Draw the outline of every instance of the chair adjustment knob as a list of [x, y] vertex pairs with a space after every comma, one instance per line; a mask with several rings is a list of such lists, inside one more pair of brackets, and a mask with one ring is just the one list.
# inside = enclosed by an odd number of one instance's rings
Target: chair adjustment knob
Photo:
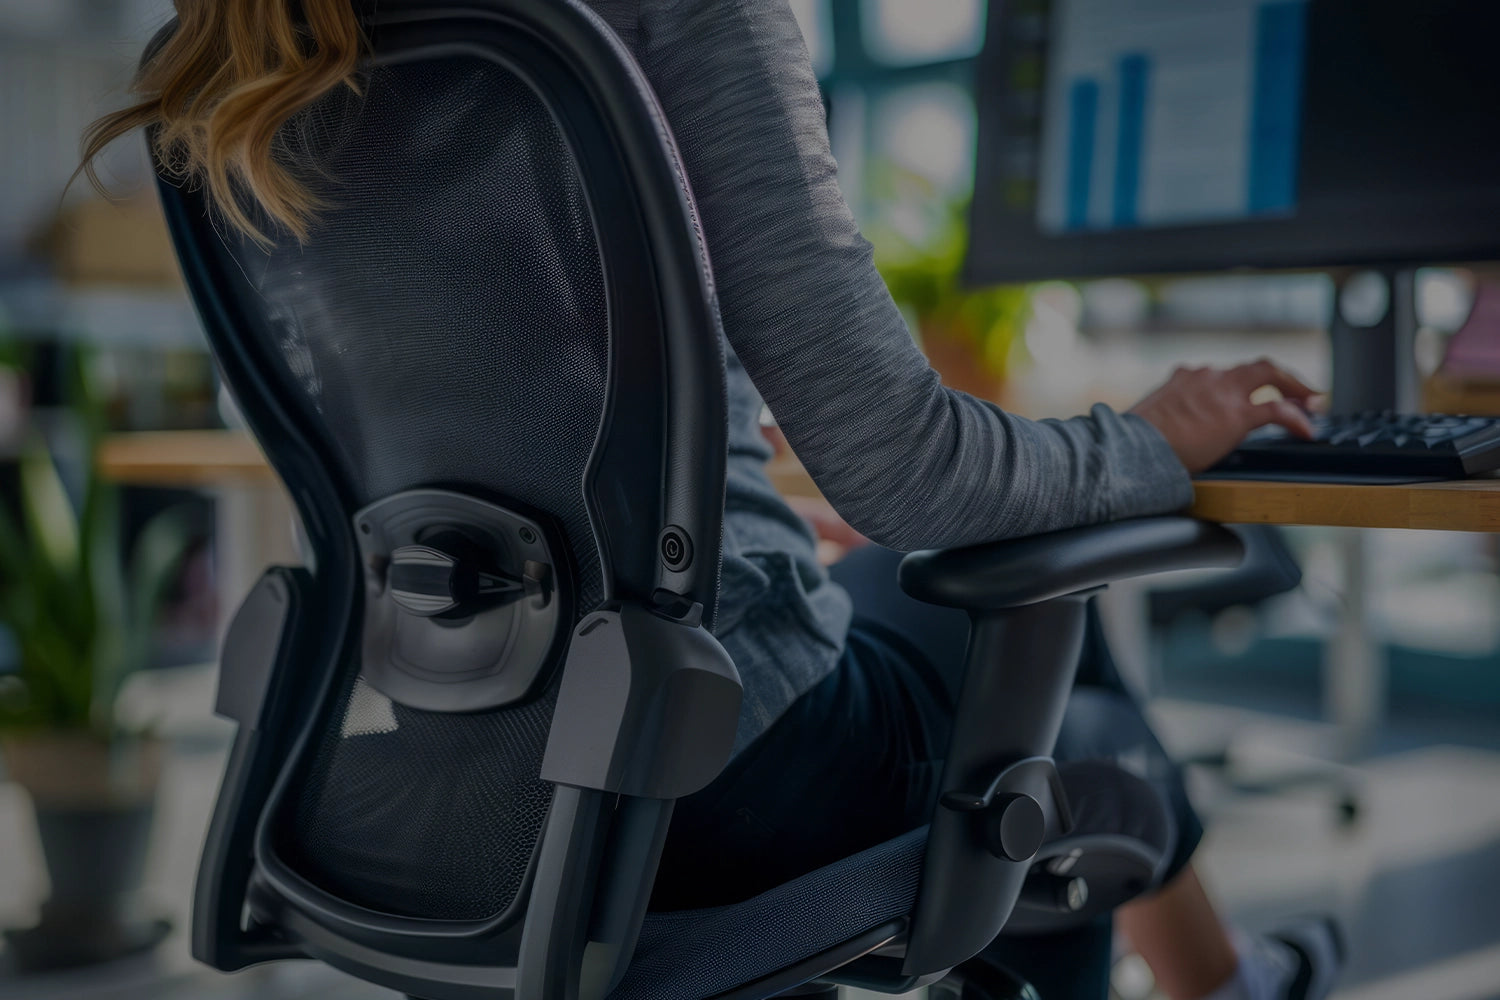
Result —
[[984, 833], [988, 848], [996, 857], [1015, 862], [1025, 862], [1033, 858], [1042, 845], [1046, 832], [1046, 814], [1041, 804], [1032, 796], [1021, 793], [1001, 793], [994, 796], [984, 814]]
[[517, 599], [533, 589], [527, 585], [530, 581], [501, 573], [478, 569], [473, 559], [455, 550], [462, 546], [444, 545], [440, 539], [433, 544], [414, 544], [398, 547], [391, 553], [386, 580], [391, 599], [404, 610], [419, 617], [464, 615], [491, 605]]
[[1056, 875], [1034, 867], [1023, 885], [1019, 898], [1021, 902], [1033, 907], [1061, 913], [1077, 913], [1086, 906], [1089, 898], [1089, 885], [1083, 877], [1069, 877]]

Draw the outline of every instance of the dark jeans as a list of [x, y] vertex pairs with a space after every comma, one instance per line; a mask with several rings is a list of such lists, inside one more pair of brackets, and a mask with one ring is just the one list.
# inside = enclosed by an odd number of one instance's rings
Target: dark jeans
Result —
[[[833, 578], [851, 593], [856, 614], [838, 670], [805, 694], [705, 790], [677, 803], [652, 906], [658, 909], [686, 909], [738, 901], [927, 823], [933, 810], [962, 672], [968, 627], [965, 614], [913, 601], [896, 586], [897, 553], [873, 546], [856, 550], [833, 568]], [[1169, 805], [1176, 826], [1169, 877], [1186, 865], [1203, 832], [1174, 767], [1118, 676], [1096, 615], [1091, 611], [1078, 677], [1055, 752], [1058, 760], [1111, 759], [1151, 782]], [[985, 954], [1033, 982], [1045, 1000], [1074, 996], [1102, 996], [1109, 958], [1108, 924], [1045, 938], [1001, 939]]]

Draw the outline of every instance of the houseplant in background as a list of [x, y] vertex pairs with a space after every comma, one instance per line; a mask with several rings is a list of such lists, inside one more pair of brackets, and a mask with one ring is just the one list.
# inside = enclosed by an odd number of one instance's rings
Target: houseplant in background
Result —
[[70, 406], [56, 413], [47, 433], [29, 428], [19, 451], [13, 490], [0, 500], [0, 622], [9, 634], [14, 655], [10, 671], [0, 674], [0, 753], [7, 775], [25, 789], [31, 801], [52, 889], [36, 927], [5, 932], [14, 962], [23, 969], [54, 968], [105, 960], [149, 948], [165, 936], [166, 922], [139, 916], [133, 896], [141, 883], [163, 759], [162, 742], [152, 733], [123, 724], [115, 709], [123, 680], [148, 661], [152, 621], [190, 540], [187, 522], [176, 510], [166, 511], [143, 527], [126, 558], [122, 553], [117, 491], [100, 478], [94, 465], [105, 422], [102, 408], [89, 388], [87, 355], [72, 351], [68, 369]]
[[881, 217], [864, 228], [875, 249], [875, 262], [895, 301], [907, 316], [922, 349], [948, 385], [985, 399], [1003, 403], [1006, 377], [1030, 309], [1029, 289], [1023, 286], [965, 287], [962, 274], [968, 242], [968, 199], [942, 197], [927, 177], [889, 165], [872, 173], [872, 193], [882, 208]]

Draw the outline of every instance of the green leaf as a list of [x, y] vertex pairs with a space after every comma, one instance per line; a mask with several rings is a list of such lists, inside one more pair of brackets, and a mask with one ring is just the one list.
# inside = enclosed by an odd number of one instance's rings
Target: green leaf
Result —
[[70, 408], [83, 462], [79, 505], [67, 493], [57, 463], [37, 435], [20, 458], [20, 505], [17, 511], [0, 501], [0, 619], [14, 634], [21, 656], [21, 670], [6, 680], [0, 694], [0, 725], [94, 730], [107, 735], [115, 729], [114, 706], [124, 677], [147, 663], [154, 620], [191, 540], [191, 522], [182, 508], [167, 510], [147, 523], [132, 550], [128, 565], [121, 557], [118, 491], [100, 479], [95, 468], [99, 444], [107, 428], [106, 413], [88, 379], [88, 355], [80, 351], [71, 356]]
[[193, 539], [193, 524], [186, 506], [176, 506], [162, 511], [148, 521], [136, 539], [129, 562], [129, 581], [119, 658], [113, 663], [106, 657], [102, 659], [99, 696], [103, 706], [110, 706], [127, 677], [148, 665], [151, 638], [155, 621]]
[[25, 575], [31, 559], [28, 542], [16, 517], [7, 504], [0, 502], [0, 590], [24, 587]]
[[53, 458], [39, 441], [34, 441], [22, 455], [20, 464], [22, 505], [27, 526], [40, 552], [51, 564], [55, 573], [65, 575], [77, 567], [79, 555], [79, 528], [77, 514], [67, 494]]

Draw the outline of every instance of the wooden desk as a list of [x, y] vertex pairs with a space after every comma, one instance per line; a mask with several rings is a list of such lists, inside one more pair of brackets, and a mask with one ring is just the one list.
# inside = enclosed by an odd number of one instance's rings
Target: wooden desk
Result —
[[1224, 480], [1198, 481], [1194, 484], [1195, 497], [1191, 513], [1206, 520], [1237, 523], [1500, 532], [1500, 477], [1458, 481], [1402, 485], [1342, 485]]

